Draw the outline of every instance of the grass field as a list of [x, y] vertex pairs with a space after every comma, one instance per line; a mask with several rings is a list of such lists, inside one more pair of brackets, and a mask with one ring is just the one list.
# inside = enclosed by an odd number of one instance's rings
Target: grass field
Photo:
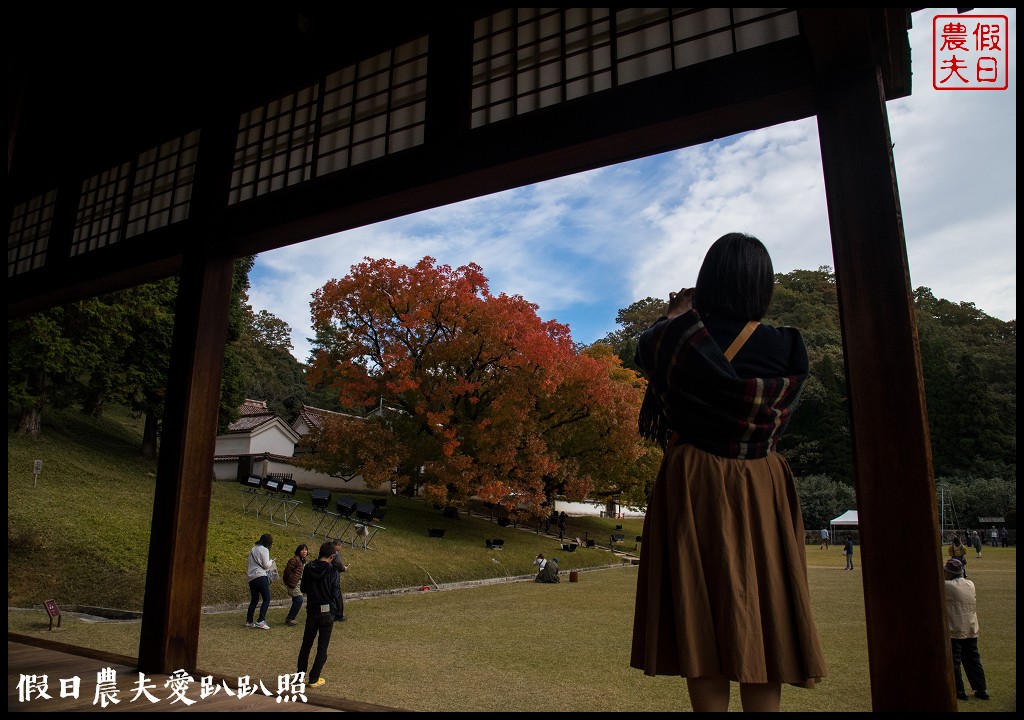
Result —
[[[156, 463], [137, 459], [141, 438], [139, 421], [114, 408], [102, 419], [87, 418], [73, 411], [49, 412], [44, 437], [34, 439], [8, 435], [8, 549], [13, 557], [48, 557], [51, 571], [41, 575], [33, 563], [8, 564], [8, 603], [36, 607], [46, 598], [59, 597], [64, 604], [141, 610], [149, 545]], [[538, 552], [559, 556], [564, 570], [623, 562], [607, 550], [579, 548], [574, 553], [561, 553], [556, 537], [499, 526], [485, 517], [461, 515], [459, 520], [443, 517], [440, 511], [410, 498], [387, 497], [387, 516], [371, 546], [388, 552], [352, 550], [345, 555], [352, 568], [344, 577], [344, 592], [378, 591], [431, 584], [514, 576], [532, 572], [532, 562]], [[295, 497], [302, 502], [287, 528], [268, 522], [266, 515], [242, 512], [244, 496], [238, 483], [215, 482], [213, 490], [205, 568], [204, 605], [235, 604], [247, 595], [244, 579], [246, 554], [260, 535], [268, 531], [275, 538], [271, 555], [282, 569], [300, 542], [314, 548], [324, 537], [311, 537], [318, 519], [310, 509], [308, 488]], [[642, 532], [641, 519], [573, 518], [569, 533], [597, 538], [607, 546], [612, 532], [623, 532], [634, 547], [634, 537]], [[499, 536], [507, 541], [503, 551], [488, 551], [485, 541]], [[428, 528], [445, 529], [444, 539], [428, 538]], [[32, 470], [35, 459], [43, 460], [42, 474], [35, 480]], [[280, 583], [271, 590], [276, 600], [287, 596]], [[370, 496], [352, 493], [358, 501]]]
[[[313, 691], [365, 702], [421, 711], [666, 711], [690, 709], [682, 679], [650, 678], [628, 667], [636, 569], [603, 549], [558, 552], [556, 538], [497, 525], [477, 516], [451, 520], [415, 501], [389, 498], [387, 521], [372, 550], [350, 549], [346, 554], [353, 567], [343, 578], [349, 622], [337, 624], [325, 673], [329, 685]], [[100, 622], [68, 615], [60, 629], [50, 632], [41, 599], [54, 596], [61, 604], [140, 608], [151, 511], [153, 467], [131, 459], [136, 428], [128, 415], [92, 422], [64, 413], [53, 418], [47, 439], [33, 441], [9, 436], [9, 631], [132, 656], [138, 654], [139, 622]], [[285, 594], [277, 582], [269, 633], [244, 629], [244, 555], [262, 531], [275, 534], [274, 555], [282, 566], [298, 542], [310, 542], [308, 523], [281, 529], [242, 513], [238, 485], [216, 483], [206, 567], [206, 602], [228, 610], [202, 616], [199, 667], [209, 673], [260, 678], [272, 689], [278, 675], [293, 671], [302, 629], [283, 625]], [[840, 547], [822, 551], [811, 545], [807, 553], [811, 596], [830, 675], [813, 690], [783, 688], [782, 710], [823, 712], [871, 710], [861, 570], [846, 573]], [[982, 655], [992, 700], [961, 703], [961, 711], [1016, 711], [1016, 549], [985, 548], [982, 560], [971, 559], [968, 572], [978, 587]], [[562, 570], [579, 569], [579, 582], [550, 585], [513, 581], [454, 589], [454, 583], [529, 575], [537, 550], [560, 556]], [[620, 523], [627, 538], [640, 533], [638, 521], [579, 518], [569, 534], [581, 531], [603, 539]], [[483, 541], [500, 533], [507, 543], [502, 551], [487, 550]], [[444, 589], [373, 595], [393, 588], [432, 587], [435, 581]], [[44, 459], [44, 470], [35, 487], [30, 469], [34, 458]], [[444, 539], [427, 538], [427, 527], [446, 527]]]
[[[316, 691], [380, 705], [426, 711], [536, 711], [539, 703], [548, 711], [669, 711], [690, 709], [683, 682], [676, 678], [649, 678], [628, 666], [636, 567], [580, 572], [579, 582], [554, 585], [517, 582], [446, 591], [431, 591], [346, 601], [349, 622], [337, 625], [324, 675], [329, 685]], [[859, 571], [845, 572], [839, 550], [809, 552], [809, 576], [815, 613], [830, 673], [814, 690], [783, 687], [782, 710], [818, 712], [871, 710], [862, 590]], [[973, 563], [972, 574], [979, 590], [982, 633], [980, 646], [992, 700], [961, 703], [961, 711], [1010, 712], [1016, 709], [1015, 594], [1016, 549], [986, 549], [984, 559]], [[278, 674], [293, 671], [302, 628], [283, 626], [284, 607], [270, 610], [271, 632], [245, 630], [242, 610], [203, 616], [199, 662], [201, 669], [225, 675], [262, 677], [272, 689]], [[41, 607], [36, 613], [9, 611], [9, 630], [133, 656], [137, 653], [139, 622], [100, 623], [69, 619], [59, 631], [48, 632]]]

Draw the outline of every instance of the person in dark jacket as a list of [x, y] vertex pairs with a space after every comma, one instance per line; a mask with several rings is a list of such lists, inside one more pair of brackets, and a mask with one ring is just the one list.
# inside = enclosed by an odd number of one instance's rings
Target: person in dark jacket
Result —
[[297, 547], [295, 553], [286, 565], [283, 576], [283, 582], [292, 598], [292, 603], [286, 618], [286, 625], [293, 626], [297, 624], [296, 618], [303, 603], [302, 593], [299, 586], [308, 554], [308, 546], [303, 543]]
[[544, 564], [535, 579], [536, 582], [545, 583], [556, 583], [560, 582], [558, 564], [558, 558], [553, 558]]
[[312, 667], [307, 676], [307, 687], [319, 687], [324, 685], [326, 681], [320, 674], [326, 662], [334, 621], [341, 618], [341, 602], [340, 583], [338, 571], [332, 563], [335, 552], [334, 544], [328, 540], [320, 546], [318, 559], [305, 566], [299, 588], [307, 597], [307, 614], [303, 637], [297, 661], [297, 672], [306, 674], [309, 656], [314, 639], [317, 639], [317, 650]]

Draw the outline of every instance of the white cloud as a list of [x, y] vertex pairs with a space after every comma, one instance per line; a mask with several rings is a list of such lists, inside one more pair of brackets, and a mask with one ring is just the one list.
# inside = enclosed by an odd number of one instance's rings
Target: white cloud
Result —
[[951, 9], [916, 12], [910, 36], [913, 50], [914, 90], [910, 97], [891, 102], [888, 106], [912, 285], [930, 287], [936, 296], [958, 302], [972, 302], [988, 314], [1006, 320], [1016, 318], [1016, 33], [1015, 10], [976, 8], [970, 14], [1005, 14], [1009, 16], [1010, 86], [1007, 91], [941, 91], [931, 88], [931, 18], [936, 14], [953, 14]]
[[643, 213], [651, 228], [649, 246], [632, 269], [630, 282], [637, 297], [653, 296], [664, 297], [669, 291], [693, 284], [707, 249], [715, 239], [728, 232], [746, 232], [761, 238], [771, 251], [777, 272], [832, 265], [820, 161], [814, 119], [786, 124], [678, 152], [677, 181], [667, 184], [682, 189], [672, 197], [660, 198]]

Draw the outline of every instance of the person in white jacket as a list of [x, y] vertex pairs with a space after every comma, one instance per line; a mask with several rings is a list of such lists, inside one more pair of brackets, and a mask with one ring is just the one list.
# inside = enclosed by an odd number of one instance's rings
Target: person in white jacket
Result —
[[538, 569], [538, 576], [544, 569], [547, 563], [547, 561], [544, 556], [543, 553], [539, 553], [533, 562], [533, 563]]
[[956, 559], [949, 559], [944, 566], [945, 577], [944, 590], [947, 622], [951, 643], [953, 666], [957, 697], [961, 701], [968, 700], [961, 671], [961, 664], [976, 697], [985, 701], [990, 698], [978, 647], [979, 626], [976, 609], [976, 589], [974, 583], [963, 575], [963, 563]]
[[[260, 629], [269, 630], [270, 626], [266, 622], [266, 614], [270, 604], [271, 595], [270, 590], [271, 572], [276, 572], [276, 564], [270, 557], [269, 553], [273, 540], [271, 534], [263, 533], [249, 553], [247, 575], [251, 598], [246, 617], [246, 627]], [[254, 623], [254, 616], [256, 605], [262, 600], [258, 620]]]

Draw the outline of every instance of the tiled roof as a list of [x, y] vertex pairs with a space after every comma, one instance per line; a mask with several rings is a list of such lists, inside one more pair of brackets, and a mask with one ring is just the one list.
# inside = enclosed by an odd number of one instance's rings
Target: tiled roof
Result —
[[260, 400], [246, 399], [240, 409], [240, 416], [268, 414], [274, 414], [269, 411], [268, 406], [266, 401]]
[[[294, 460], [294, 456], [288, 456], [272, 453], [259, 453], [254, 456], [261, 460], [265, 458], [269, 460], [285, 463], [290, 463]], [[214, 457], [215, 462], [237, 462], [241, 456], [237, 455], [219, 455]], [[244, 457], [253, 457], [253, 455], [248, 455]]]
[[236, 422], [232, 423], [228, 426], [228, 432], [250, 432], [266, 424], [271, 423], [278, 417], [272, 411], [258, 415], [254, 414], [242, 415]]
[[[303, 405], [296, 419], [291, 426], [296, 429], [300, 422], [305, 423], [306, 426], [312, 430], [321, 429], [327, 416], [332, 416], [364, 420], [365, 418], [358, 415], [333, 411], [306, 405]], [[368, 413], [367, 417], [382, 414], [382, 409], [379, 405]], [[390, 407], [384, 407], [383, 409], [393, 412], [402, 412]]]
[[322, 427], [325, 416], [351, 417], [355, 419], [356, 416], [314, 407], [303, 404], [298, 417], [293, 425], [297, 425], [300, 420], [306, 424], [310, 429], [318, 429]]
[[264, 425], [273, 422], [277, 416], [275, 412], [268, 409], [267, 401], [262, 400], [246, 399], [239, 410], [240, 418], [228, 426], [227, 433], [240, 433], [251, 432]]

